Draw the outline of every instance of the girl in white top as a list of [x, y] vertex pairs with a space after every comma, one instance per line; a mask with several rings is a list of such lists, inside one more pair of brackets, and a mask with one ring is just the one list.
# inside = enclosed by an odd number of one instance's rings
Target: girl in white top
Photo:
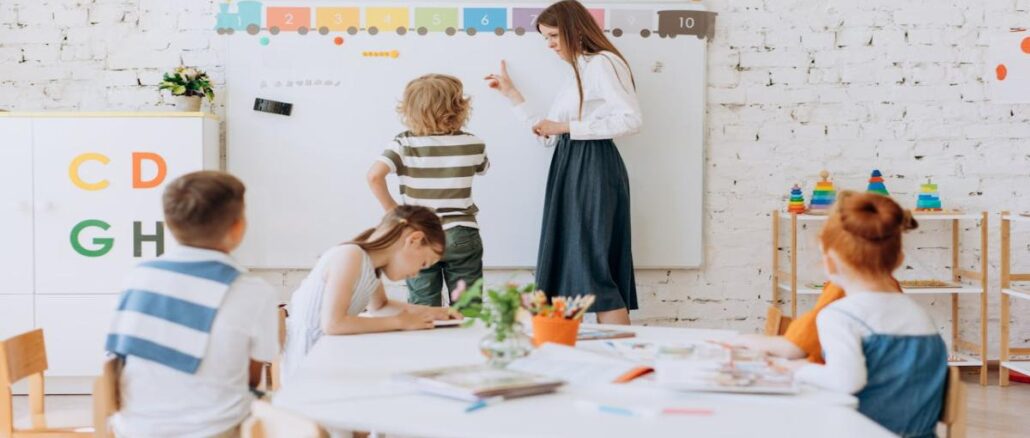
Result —
[[502, 60], [500, 73], [486, 76], [487, 84], [509, 99], [517, 116], [530, 124], [533, 133], [547, 146], [556, 146], [548, 178], [536, 274], [536, 284], [550, 295], [594, 294], [597, 298], [591, 309], [602, 323], [630, 324], [628, 310], [637, 308], [637, 303], [631, 245], [629, 179], [624, 163], [612, 139], [638, 132], [643, 122], [632, 73], [624, 57], [607, 38], [584, 6], [575, 0], [556, 2], [540, 13], [536, 26], [552, 50], [572, 67], [572, 75], [555, 97], [546, 118], [537, 115], [514, 84]]
[[[434, 321], [461, 317], [452, 309], [408, 304], [388, 299], [379, 278], [381, 274], [394, 281], [412, 277], [421, 270], [438, 262], [442, 255], [445, 243], [445, 236], [439, 217], [431, 210], [424, 207], [403, 205], [397, 207], [386, 214], [378, 227], [367, 230], [350, 242], [332, 248], [324, 253], [308, 276], [292, 296], [289, 307], [290, 316], [287, 320], [287, 337], [283, 362], [283, 377], [289, 377], [317, 340], [324, 335], [343, 335], [401, 330], [431, 329]], [[357, 316], [364, 311], [371, 313], [373, 317]]]
[[917, 226], [910, 214], [889, 198], [876, 194], [861, 194], [845, 191], [837, 198], [835, 210], [819, 234], [825, 269], [830, 281], [844, 288], [846, 296], [825, 307], [817, 316], [817, 325], [825, 366], [806, 362], [795, 372], [798, 380], [832, 390], [855, 395], [859, 401], [858, 411], [902, 437], [936, 437], [934, 432], [942, 404], [947, 371], [947, 348], [929, 314], [908, 295], [896, 293], [896, 282], [891, 274], [902, 264], [902, 233]]

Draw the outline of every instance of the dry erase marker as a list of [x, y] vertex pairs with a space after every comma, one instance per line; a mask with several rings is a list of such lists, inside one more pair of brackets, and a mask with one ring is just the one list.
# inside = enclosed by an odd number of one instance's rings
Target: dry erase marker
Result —
[[659, 411], [654, 409], [650, 409], [626, 407], [604, 404], [591, 401], [582, 400], [578, 400], [575, 405], [582, 410], [591, 411], [607, 414], [630, 417], [655, 417], [659, 415]]
[[696, 415], [705, 416], [710, 415], [714, 412], [710, 409], [700, 408], [672, 407], [658, 409], [648, 408], [638, 408], [618, 406], [603, 404], [584, 400], [580, 400], [575, 403], [579, 408], [590, 411], [594, 411], [607, 414], [634, 417], [656, 417], [660, 415]]
[[478, 400], [466, 407], [465, 412], [468, 413], [473, 412], [486, 407], [494, 405], [504, 400], [504, 398], [500, 396]]

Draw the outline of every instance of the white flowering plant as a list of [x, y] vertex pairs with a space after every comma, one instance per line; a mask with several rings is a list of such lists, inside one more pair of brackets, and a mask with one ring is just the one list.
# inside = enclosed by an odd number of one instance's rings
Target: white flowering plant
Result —
[[190, 67], [180, 66], [173, 72], [165, 73], [161, 82], [159, 88], [163, 90], [169, 90], [174, 96], [196, 96], [205, 97], [212, 102], [214, 98], [214, 94], [209, 77], [204, 71]]

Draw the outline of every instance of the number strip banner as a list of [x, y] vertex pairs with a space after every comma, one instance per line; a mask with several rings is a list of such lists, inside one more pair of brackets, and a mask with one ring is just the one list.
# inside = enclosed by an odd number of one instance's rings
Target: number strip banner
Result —
[[[243, 31], [255, 36], [263, 30], [275, 36], [281, 32], [292, 32], [302, 35], [315, 32], [321, 35], [343, 32], [353, 35], [362, 31], [374, 36], [381, 32], [394, 32], [403, 36], [410, 31], [422, 36], [432, 32], [442, 32], [452, 36], [461, 31], [471, 36], [481, 32], [499, 35], [510, 32], [520, 35], [536, 32], [535, 20], [543, 9], [539, 7], [445, 7], [371, 6], [363, 8], [348, 6], [266, 6], [259, 1], [245, 0], [220, 4], [215, 27], [218, 34], [229, 35]], [[654, 34], [661, 38], [673, 38], [677, 36], [694, 36], [700, 39], [713, 39], [716, 13], [702, 10], [656, 10], [637, 7], [637, 9], [614, 9], [587, 8], [591, 15], [603, 30], [615, 37], [634, 34], [646, 38]]]

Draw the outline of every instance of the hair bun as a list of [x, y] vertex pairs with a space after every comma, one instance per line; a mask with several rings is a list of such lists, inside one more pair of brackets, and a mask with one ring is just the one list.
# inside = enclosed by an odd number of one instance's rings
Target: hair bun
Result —
[[864, 193], [860, 194], [850, 193], [840, 199], [840, 212], [843, 229], [854, 236], [871, 241], [878, 241], [893, 238], [908, 230], [916, 228], [917, 224], [909, 211], [903, 209], [894, 201], [890, 198], [882, 195]]

